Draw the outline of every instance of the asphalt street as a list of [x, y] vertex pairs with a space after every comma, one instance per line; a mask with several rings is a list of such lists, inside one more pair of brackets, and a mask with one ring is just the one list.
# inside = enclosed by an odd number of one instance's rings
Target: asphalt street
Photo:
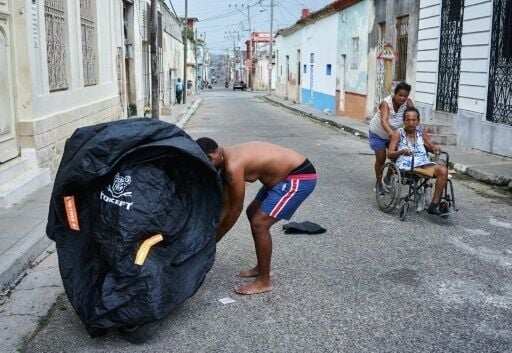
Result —
[[[320, 235], [283, 235], [280, 222], [272, 228], [274, 247], [273, 257], [274, 291], [254, 296], [238, 296], [233, 291], [233, 286], [248, 281], [236, 277], [236, 272], [255, 265], [255, 252], [248, 222], [243, 214], [236, 225], [218, 245], [216, 262], [199, 291], [170, 315], [154, 338], [144, 345], [133, 345], [125, 341], [114, 331], [104, 337], [90, 339], [64, 295], [59, 298], [45, 325], [27, 346], [27, 352], [234, 352], [512, 352], [512, 206], [507, 198], [486, 187], [481, 188], [465, 180], [457, 180], [454, 185], [460, 211], [448, 220], [435, 219], [424, 213], [410, 215], [406, 222], [378, 210], [373, 191], [373, 156], [367, 142], [298, 116], [265, 102], [256, 94], [221, 89], [203, 93], [201, 106], [184, 128], [194, 137], [208, 136], [227, 146], [251, 140], [267, 141], [292, 148], [306, 155], [316, 167], [319, 177], [316, 190], [297, 212], [292, 220], [317, 222], [329, 231]], [[246, 205], [252, 200], [261, 184], [248, 184], [245, 201]], [[233, 297], [234, 303], [222, 304], [219, 299]]]

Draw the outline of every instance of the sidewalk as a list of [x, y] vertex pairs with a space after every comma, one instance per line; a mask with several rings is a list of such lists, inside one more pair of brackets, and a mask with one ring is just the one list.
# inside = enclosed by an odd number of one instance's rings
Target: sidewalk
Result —
[[[449, 153], [451, 167], [458, 172], [468, 175], [475, 179], [492, 185], [507, 186], [512, 190], [512, 159], [491, 154], [475, 150], [465, 150], [452, 146], [443, 146], [443, 150]], [[271, 103], [288, 109], [298, 114], [324, 123], [353, 134], [364, 139], [368, 139], [368, 132], [369, 126], [367, 122], [353, 119], [347, 117], [337, 116], [331, 113], [327, 114], [307, 106], [300, 104], [296, 104], [273, 95], [267, 95], [262, 97]]]
[[[9, 208], [0, 208], [0, 293], [2, 293], [15, 283], [33, 261], [46, 249], [54, 243], [45, 234], [49, 204], [53, 183], [38, 190], [19, 203]], [[195, 111], [202, 100], [196, 95], [187, 97], [187, 104], [173, 106], [171, 115], [161, 116], [161, 120], [175, 124], [182, 128]]]

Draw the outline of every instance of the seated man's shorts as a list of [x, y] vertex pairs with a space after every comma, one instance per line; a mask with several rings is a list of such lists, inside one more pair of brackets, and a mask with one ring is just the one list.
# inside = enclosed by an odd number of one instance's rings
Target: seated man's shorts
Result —
[[379, 136], [371, 131], [369, 131], [369, 138], [370, 148], [374, 151], [385, 149], [389, 146], [390, 142], [390, 139], [384, 139]]
[[316, 173], [298, 174], [291, 174], [283, 181], [271, 188], [262, 187], [259, 191], [255, 198], [257, 201], [261, 202], [261, 210], [266, 214], [276, 219], [284, 219], [289, 220], [301, 204], [312, 192], [316, 185], [317, 177]]

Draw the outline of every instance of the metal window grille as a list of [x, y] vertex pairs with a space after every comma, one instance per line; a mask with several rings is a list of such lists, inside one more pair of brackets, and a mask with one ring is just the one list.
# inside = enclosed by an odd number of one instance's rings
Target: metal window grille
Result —
[[358, 69], [359, 67], [359, 37], [353, 37], [352, 40], [352, 53], [350, 69]]
[[96, 21], [94, 0], [80, 0], [80, 17], [81, 25], [82, 47], [83, 74], [84, 76], [84, 85], [87, 86], [95, 85], [97, 83], [96, 74]]
[[493, 6], [492, 34], [491, 43], [491, 51], [489, 77], [489, 82], [486, 120], [496, 123], [512, 125], [512, 42], [510, 30], [512, 14], [512, 0], [495, 0]]
[[[379, 58], [376, 62], [376, 85], [375, 106], [375, 110], [377, 110], [381, 102], [385, 96], [384, 88], [385, 68], [384, 60]], [[379, 39], [377, 52], [382, 52], [385, 44], [385, 37], [386, 27], [385, 23], [379, 23]]]
[[149, 39], [149, 12], [148, 5], [146, 2], [142, 2], [141, 5], [141, 17], [140, 26], [141, 24], [140, 32], [142, 41], [148, 41]]
[[46, 41], [47, 43], [47, 53], [48, 75], [50, 92], [67, 89], [68, 88], [67, 75], [67, 51], [65, 29], [65, 19], [66, 13], [64, 0], [45, 0], [44, 4], [45, 8]]
[[398, 59], [395, 65], [395, 81], [405, 81], [406, 79], [407, 53], [408, 43], [408, 36], [409, 16], [405, 16], [397, 19], [397, 45]]
[[441, 23], [441, 38], [439, 54], [439, 67], [436, 106], [438, 110], [454, 113], [458, 111], [458, 95], [460, 75], [461, 51], [463, 26], [464, 0], [443, 0], [442, 6]]
[[142, 60], [143, 68], [142, 66], [143, 74], [142, 72], [143, 79], [142, 77], [143, 85], [143, 91], [145, 103], [146, 106], [150, 106], [151, 101], [150, 68], [149, 46], [146, 41], [142, 45]]

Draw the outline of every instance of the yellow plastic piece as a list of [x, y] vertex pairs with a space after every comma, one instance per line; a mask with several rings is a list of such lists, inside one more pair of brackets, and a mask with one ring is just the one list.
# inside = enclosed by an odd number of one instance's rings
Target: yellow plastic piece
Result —
[[157, 234], [145, 240], [142, 244], [137, 252], [135, 262], [137, 265], [141, 266], [143, 265], [148, 254], [151, 248], [151, 247], [160, 242], [163, 240], [163, 236], [161, 234]]

